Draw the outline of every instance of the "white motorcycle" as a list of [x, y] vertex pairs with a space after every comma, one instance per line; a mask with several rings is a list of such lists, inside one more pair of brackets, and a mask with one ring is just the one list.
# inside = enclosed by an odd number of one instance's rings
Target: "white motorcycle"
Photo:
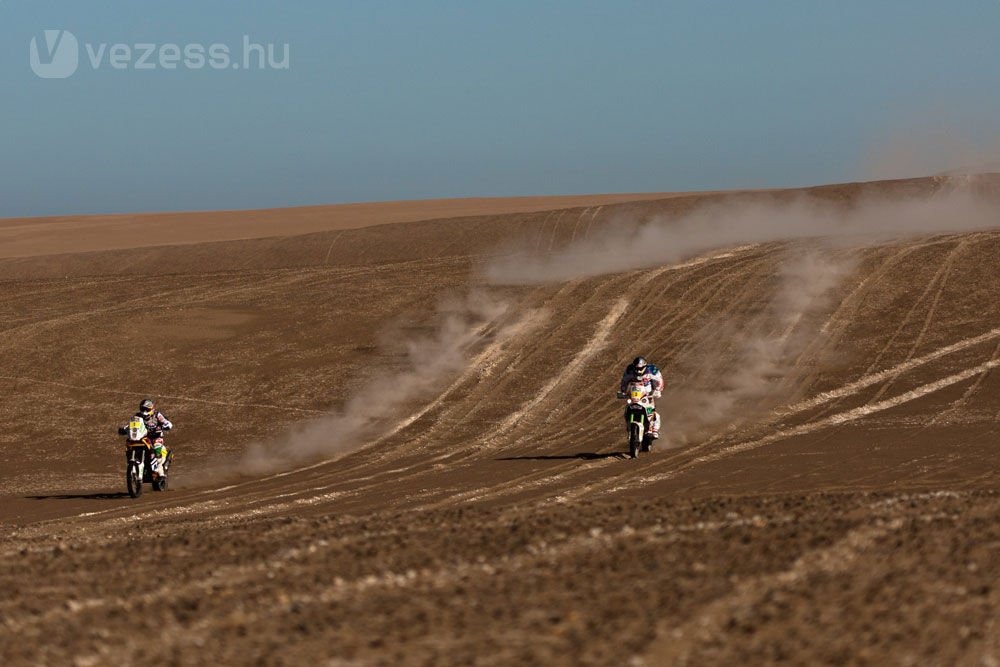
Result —
[[153, 444], [147, 428], [141, 418], [135, 416], [130, 419], [126, 435], [126, 485], [129, 496], [135, 498], [141, 495], [143, 482], [150, 482], [154, 491], [162, 491], [167, 489], [167, 471], [171, 457], [168, 453], [166, 461], [161, 464], [159, 458], [153, 456]]
[[649, 434], [651, 420], [655, 411], [654, 398], [651, 386], [647, 383], [633, 381], [628, 384], [625, 392], [619, 392], [616, 397], [626, 400], [626, 409], [625, 416], [629, 433], [629, 454], [632, 459], [636, 458], [639, 452], [649, 452], [653, 439]]

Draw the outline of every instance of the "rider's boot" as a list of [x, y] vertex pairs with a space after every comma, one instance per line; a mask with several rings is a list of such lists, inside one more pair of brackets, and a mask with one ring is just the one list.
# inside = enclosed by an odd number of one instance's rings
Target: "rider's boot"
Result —
[[162, 477], [167, 477], [167, 472], [168, 450], [162, 444], [158, 444], [154, 446], [153, 455], [153, 459], [156, 463], [151, 467]]
[[653, 416], [650, 420], [649, 434], [652, 439], [659, 439], [660, 417], [659, 412], [654, 412]]

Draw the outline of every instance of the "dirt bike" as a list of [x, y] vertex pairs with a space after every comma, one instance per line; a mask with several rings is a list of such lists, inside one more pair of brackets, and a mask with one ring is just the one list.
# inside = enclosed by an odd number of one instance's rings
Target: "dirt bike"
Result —
[[627, 406], [625, 415], [629, 433], [629, 458], [636, 458], [639, 452], [649, 452], [653, 439], [649, 434], [650, 421], [655, 410], [652, 391], [650, 385], [639, 382], [631, 382], [627, 385], [626, 392], [618, 392], [618, 398], [625, 398]]
[[143, 482], [150, 482], [154, 491], [162, 491], [167, 489], [167, 472], [173, 454], [168, 453], [166, 461], [161, 465], [159, 459], [153, 456], [153, 446], [152, 439], [142, 419], [138, 417], [133, 417], [126, 428], [126, 485], [129, 496], [135, 498], [142, 494]]

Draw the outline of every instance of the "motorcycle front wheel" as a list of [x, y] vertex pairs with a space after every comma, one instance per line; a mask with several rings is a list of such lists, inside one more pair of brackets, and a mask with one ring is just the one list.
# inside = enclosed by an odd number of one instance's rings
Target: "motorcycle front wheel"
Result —
[[629, 429], [629, 452], [630, 458], [636, 458], [642, 444], [642, 438], [640, 434], [641, 430], [641, 425], [637, 423], [631, 423]]
[[135, 498], [141, 495], [142, 491], [142, 482], [139, 471], [138, 463], [130, 462], [126, 474], [126, 481], [128, 493], [131, 498]]

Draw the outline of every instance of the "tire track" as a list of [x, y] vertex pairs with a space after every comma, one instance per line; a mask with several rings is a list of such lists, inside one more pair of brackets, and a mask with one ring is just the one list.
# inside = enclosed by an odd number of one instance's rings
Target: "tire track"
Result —
[[580, 213], [574, 225], [572, 233], [569, 241], [566, 247], [572, 247], [577, 235], [579, 226], [584, 217], [590, 212], [593, 207], [585, 207]]
[[[909, 351], [904, 359], [904, 363], [911, 359], [923, 341], [928, 331], [936, 313], [949, 277], [956, 260], [970, 244], [970, 239], [961, 239], [948, 255], [921, 297], [922, 300], [936, 282], [937, 287], [921, 328], [910, 347]], [[894, 378], [890, 378], [876, 393], [869, 402], [878, 402], [888, 391], [894, 383]], [[900, 332], [905, 324], [905, 319], [894, 336]], [[907, 317], [915, 311], [911, 310]]]
[[[572, 478], [592, 473], [587, 466], [582, 468], [576, 463], [564, 464], [540, 471], [484, 489], [478, 489], [460, 497], [437, 502], [430, 506], [444, 506], [450, 502], [495, 499], [548, 485], [569, 483]], [[550, 444], [547, 450], [555, 450], [561, 443], [570, 444], [575, 439], [563, 428], [558, 428], [553, 432], [534, 432], [513, 440], [502, 451], [509, 451], [517, 447], [526, 446], [528, 442], [541, 440]], [[745, 251], [750, 247], [743, 247], [722, 253], [701, 258], [679, 265], [664, 267], [653, 272], [645, 272], [637, 285], [639, 289], [667, 271], [696, 267], [714, 260], [732, 257]], [[605, 420], [607, 416], [602, 409], [600, 414], [585, 408], [579, 408], [574, 405], [558, 406], [556, 418], [550, 419], [545, 423], [563, 424], [579, 413], [597, 415], [586, 421]], [[721, 292], [723, 288], [716, 286], [709, 298], [700, 300], [706, 308], [707, 303]], [[576, 431], [587, 431], [593, 436], [593, 429], [583, 423]], [[739, 280], [740, 276], [723, 278], [720, 282], [728, 283], [732, 281]], [[745, 263], [752, 267], [756, 264], [752, 259]], [[583, 391], [583, 395], [596, 392]], [[630, 291], [636, 291], [636, 283]], [[533, 405], [529, 410], [533, 410], [538, 406]]]
[[555, 389], [579, 373], [585, 364], [605, 347], [611, 331], [628, 309], [629, 303], [627, 297], [621, 297], [615, 302], [602, 320], [597, 324], [597, 328], [588, 342], [574, 357], [561, 373], [547, 382], [537, 394], [499, 424], [490, 440], [495, 440], [519, 425], [521, 420], [551, 395]]
[[553, 250], [555, 242], [559, 224], [561, 220], [567, 212], [567, 210], [561, 210], [559, 214], [554, 221], [547, 252], [551, 254]]
[[[902, 247], [888, 257], [876, 270], [865, 277], [846, 299], [842, 301], [835, 314], [840, 323], [838, 327], [833, 317], [824, 329], [824, 335], [816, 351], [807, 350], [805, 358], [824, 359], [843, 337], [852, 323], [856, 323], [856, 315], [860, 312], [864, 299], [885, 280], [900, 263], [916, 251], [944, 243], [952, 242], [952, 238], [947, 238], [909, 244]], [[818, 374], [818, 370], [803, 380], [803, 389], [812, 386]], [[835, 401], [829, 407], [829, 412], [837, 408], [839, 401]], [[845, 309], [847, 302], [853, 299], [855, 302], [850, 309]], [[861, 375], [867, 375], [873, 372], [874, 368], [869, 367]], [[887, 343], [878, 354], [884, 354], [891, 343]], [[847, 318], [845, 312], [853, 316]]]
[[821, 419], [778, 431], [772, 434], [756, 440], [728, 446], [716, 452], [695, 458], [690, 463], [670, 472], [637, 480], [637, 484], [644, 486], [652, 483], [669, 479], [697, 465], [714, 462], [731, 456], [760, 448], [790, 438], [811, 433], [833, 426], [837, 426], [856, 421], [865, 417], [911, 402], [970, 379], [1000, 366], [1000, 359], [992, 359], [986, 362], [921, 386], [889, 399], [876, 403], [868, 404]]
[[[924, 428], [928, 428], [941, 422], [947, 417], [956, 413], [967, 404], [974, 394], [979, 390], [983, 383], [990, 374], [989, 369], [978, 376], [975, 381], [960, 398], [955, 401], [945, 410], [934, 415]], [[995, 347], [989, 361], [995, 361], [1000, 358], [1000, 342]]]
[[584, 239], [586, 240], [590, 238], [590, 234], [591, 228], [598, 215], [605, 206], [601, 205], [595, 208], [593, 213], [588, 223], [586, 230], [584, 234]]
[[866, 369], [864, 373], [866, 375], [873, 373], [892, 345], [897, 339], [913, 317], [917, 310], [938, 284], [941, 279], [947, 272], [953, 257], [962, 245], [961, 241], [956, 242], [953, 238], [948, 238], [938, 243], [951, 243], [955, 245], [926, 285], [924, 289], [903, 317], [885, 344], [875, 355], [874, 359]]
[[540, 254], [541, 245], [545, 232], [545, 228], [549, 221], [558, 211], [553, 210], [547, 212], [539, 227], [534, 251], [536, 255]]

